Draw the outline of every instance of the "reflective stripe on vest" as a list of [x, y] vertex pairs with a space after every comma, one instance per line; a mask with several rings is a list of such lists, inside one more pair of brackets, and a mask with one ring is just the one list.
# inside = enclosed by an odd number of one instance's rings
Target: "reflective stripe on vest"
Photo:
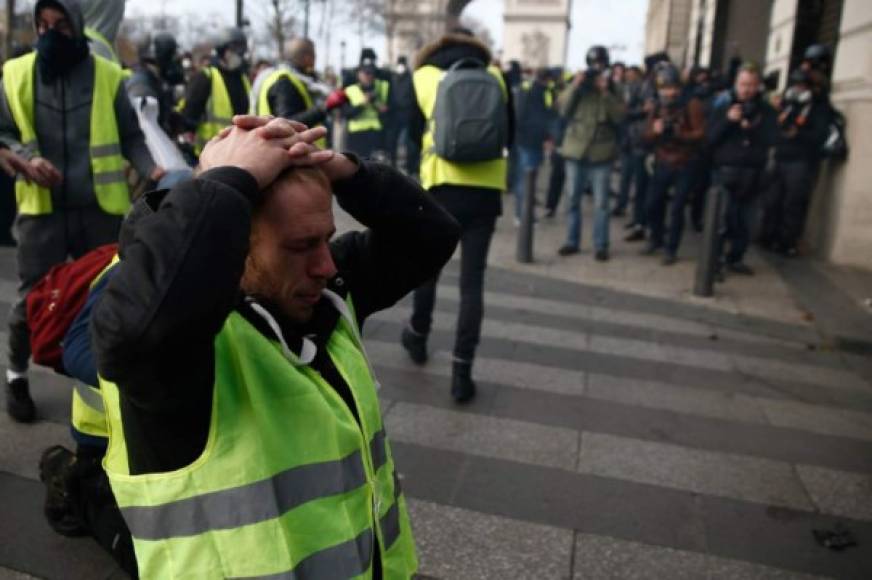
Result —
[[91, 27], [84, 27], [84, 35], [90, 40], [100, 45], [111, 55], [111, 59], [109, 59], [112, 63], [120, 66], [121, 64], [116, 51], [114, 47], [104, 35], [97, 30]]
[[375, 106], [376, 103], [387, 104], [389, 93], [389, 86], [388, 82], [380, 79], [375, 79], [374, 102], [366, 103], [365, 95], [359, 84], [355, 84], [347, 87], [345, 91], [350, 104], [355, 107], [363, 106], [364, 108], [358, 116], [348, 121], [348, 131], [352, 133], [364, 131], [378, 131], [382, 130], [382, 125], [379, 117], [379, 113]]
[[[92, 55], [94, 66], [94, 77], [90, 124], [90, 158], [94, 190], [99, 206], [108, 214], [123, 215], [130, 206], [129, 194], [124, 172], [124, 160], [121, 153], [114, 103], [117, 92], [123, 81], [123, 74], [118, 66], [97, 55]], [[38, 145], [38, 137], [35, 132], [34, 103], [34, 76], [36, 53], [26, 55], [6, 62], [3, 68], [3, 88], [14, 120], [19, 130], [23, 146]], [[48, 214], [52, 212], [51, 191], [34, 183], [28, 184], [20, 175], [16, 182], [16, 196], [19, 214], [30, 215]]]
[[267, 338], [238, 313], [230, 313], [215, 341], [215, 383], [209, 436], [203, 454], [190, 465], [171, 472], [130, 476], [117, 386], [100, 379], [109, 422], [110, 440], [105, 465], [115, 496], [133, 537], [141, 578], [291, 578], [295, 579], [370, 578], [376, 535], [385, 578], [409, 578], [418, 566], [405, 501], [398, 483], [389, 444], [382, 427], [373, 377], [351, 321], [343, 315], [325, 348], [352, 393], [359, 423], [335, 389], [306, 364], [292, 364], [276, 341]]
[[[427, 128], [423, 136], [420, 169], [421, 184], [426, 189], [445, 184], [491, 188], [501, 190], [505, 189], [507, 165], [505, 158], [473, 163], [458, 163], [448, 161], [436, 155], [434, 151], [433, 131], [435, 103], [439, 84], [446, 72], [432, 65], [426, 65], [414, 71], [413, 82], [419, 107], [427, 120]], [[508, 94], [500, 71], [490, 65], [487, 70], [498, 79], [504, 96], [508, 101]]]
[[[199, 155], [206, 143], [221, 131], [225, 127], [232, 123], [232, 118], [235, 114], [227, 88], [220, 70], [216, 67], [207, 67], [202, 70], [211, 80], [210, 95], [205, 108], [206, 119], [197, 126], [196, 136], [195, 153]], [[247, 78], [244, 74], [242, 78], [246, 93], [250, 93], [251, 87]]]
[[[265, 79], [260, 88], [260, 92], [257, 98], [256, 114], [261, 116], [274, 114], [269, 103], [268, 92], [277, 81], [283, 77], [287, 77], [294, 87], [302, 97], [306, 110], [312, 109], [314, 104], [306, 85], [293, 73], [284, 67], [273, 72]], [[326, 149], [327, 145], [326, 138], [322, 138], [315, 142], [319, 148]], [[319, 124], [315, 126], [323, 126], [323, 124]]]
[[[83, 384], [76, 381], [72, 395], [71, 424], [74, 430], [93, 437], [107, 438], [109, 434], [102, 395], [98, 387]], [[93, 288], [106, 273], [110, 269], [120, 260], [117, 253], [109, 263], [94, 279], [89, 288]]]

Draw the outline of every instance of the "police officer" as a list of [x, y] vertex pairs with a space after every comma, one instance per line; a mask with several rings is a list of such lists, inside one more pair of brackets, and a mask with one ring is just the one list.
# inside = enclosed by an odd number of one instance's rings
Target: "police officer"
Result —
[[247, 40], [241, 29], [230, 27], [221, 32], [215, 40], [211, 64], [195, 74], [189, 83], [182, 112], [188, 129], [195, 132], [187, 135], [198, 155], [203, 146], [224, 127], [230, 124], [234, 115], [247, 113], [249, 109], [249, 94], [251, 87], [246, 75], [246, 66]]
[[175, 37], [167, 31], [159, 31], [143, 39], [138, 46], [139, 61], [127, 83], [128, 94], [134, 99], [149, 97], [154, 98], [158, 104], [158, 122], [168, 135], [175, 136], [183, 127], [174, 110], [174, 87], [184, 83], [184, 72], [177, 52], [178, 46]]
[[124, 88], [122, 70], [101, 57], [90, 55], [83, 31], [83, 19], [76, 0], [39, 0], [34, 7], [34, 20], [38, 39], [36, 52], [6, 62], [3, 71], [3, 90], [0, 94], [0, 140], [15, 152], [27, 158], [35, 176], [31, 183], [20, 177], [16, 184], [18, 249], [17, 254], [20, 300], [13, 305], [9, 320], [9, 367], [7, 371], [7, 410], [14, 419], [25, 422], [33, 420], [36, 408], [29, 394], [27, 372], [30, 349], [24, 299], [26, 292], [54, 265], [116, 239], [121, 220], [130, 204], [123, 159], [128, 159], [139, 174], [157, 181], [165, 172], [154, 164]]

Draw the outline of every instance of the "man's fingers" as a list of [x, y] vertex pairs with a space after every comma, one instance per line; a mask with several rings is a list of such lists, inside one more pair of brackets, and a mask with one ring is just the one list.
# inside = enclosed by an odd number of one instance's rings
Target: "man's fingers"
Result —
[[329, 161], [335, 157], [335, 152], [331, 150], [319, 150], [315, 149], [301, 156], [294, 156], [290, 161], [290, 165], [298, 167], [303, 166], [314, 166], [323, 164]]
[[307, 143], [313, 143], [327, 134], [327, 129], [324, 127], [315, 127], [299, 133], [298, 137], [303, 141]]
[[274, 116], [238, 115], [234, 115], [232, 119], [233, 124], [241, 129], [252, 130], [265, 125], [274, 120]]

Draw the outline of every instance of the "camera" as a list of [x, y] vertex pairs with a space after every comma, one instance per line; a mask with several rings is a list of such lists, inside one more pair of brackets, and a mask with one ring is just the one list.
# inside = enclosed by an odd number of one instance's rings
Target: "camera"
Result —
[[759, 110], [759, 105], [756, 99], [752, 99], [741, 103], [742, 113], [742, 119], [751, 122], [757, 117]]

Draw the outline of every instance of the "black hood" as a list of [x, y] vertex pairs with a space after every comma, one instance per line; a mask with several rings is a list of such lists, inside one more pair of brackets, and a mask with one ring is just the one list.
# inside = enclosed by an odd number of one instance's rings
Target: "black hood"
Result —
[[63, 11], [66, 15], [71, 24], [73, 30], [74, 38], [79, 39], [84, 38], [84, 21], [81, 6], [78, 0], [38, 0], [35, 5], [33, 15], [34, 27], [36, 27], [37, 17], [41, 9], [48, 7], [57, 8]]

